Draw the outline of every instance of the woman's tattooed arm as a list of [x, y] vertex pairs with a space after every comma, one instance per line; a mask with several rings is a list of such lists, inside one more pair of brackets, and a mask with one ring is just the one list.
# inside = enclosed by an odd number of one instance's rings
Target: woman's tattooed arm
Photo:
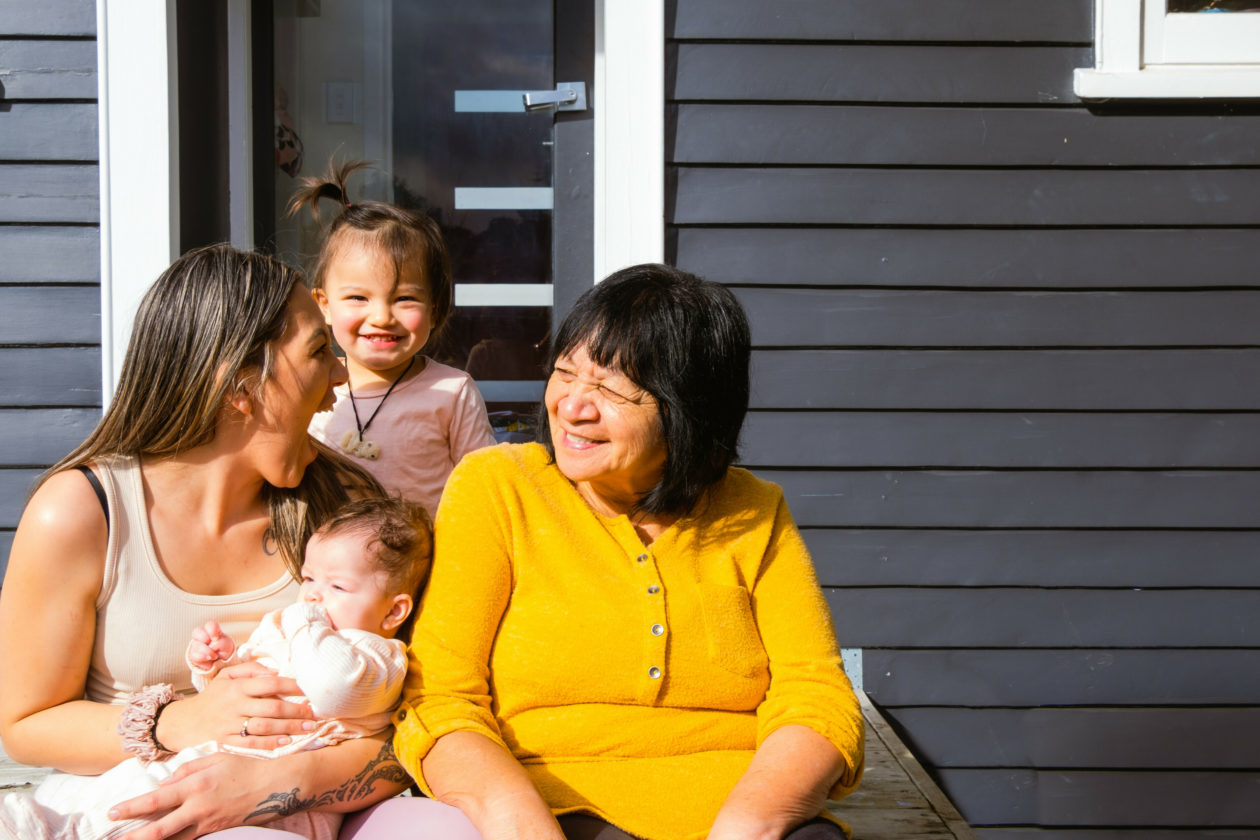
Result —
[[323, 809], [342, 803], [353, 802], [370, 796], [378, 782], [386, 782], [392, 786], [407, 785], [411, 779], [399, 762], [394, 752], [391, 739], [385, 741], [380, 751], [359, 773], [335, 789], [306, 797], [300, 796], [300, 789], [296, 787], [288, 791], [273, 793], [259, 803], [257, 809], [246, 818], [246, 823], [254, 823], [286, 816], [303, 811]]

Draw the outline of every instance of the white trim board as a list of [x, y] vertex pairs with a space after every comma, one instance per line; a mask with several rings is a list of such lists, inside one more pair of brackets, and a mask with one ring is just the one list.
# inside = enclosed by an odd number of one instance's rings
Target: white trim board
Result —
[[114, 391], [136, 309], [146, 289], [177, 255], [179, 238], [178, 120], [174, 0], [97, 0], [100, 179], [102, 334], [102, 402], [107, 403]]
[[664, 0], [596, 0], [596, 32], [594, 97], [594, 283], [623, 266], [664, 260], [664, 130], [665, 108], [664, 71]]

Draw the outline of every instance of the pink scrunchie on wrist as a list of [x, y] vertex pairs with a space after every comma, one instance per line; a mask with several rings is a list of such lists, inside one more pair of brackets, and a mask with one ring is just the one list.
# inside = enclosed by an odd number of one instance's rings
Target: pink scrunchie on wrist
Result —
[[175, 754], [161, 745], [156, 739], [157, 719], [164, 707], [181, 698], [170, 684], [149, 685], [130, 695], [122, 710], [117, 730], [122, 739], [122, 749], [145, 761], [163, 760]]

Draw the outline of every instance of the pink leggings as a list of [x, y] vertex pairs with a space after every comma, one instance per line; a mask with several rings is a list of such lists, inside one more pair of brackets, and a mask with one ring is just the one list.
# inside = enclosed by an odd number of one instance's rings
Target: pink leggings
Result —
[[[480, 835], [459, 809], [432, 800], [418, 797], [394, 797], [362, 811], [346, 816], [338, 840], [468, 840], [481, 840]], [[259, 827], [247, 826], [224, 830], [205, 836], [226, 840], [290, 840], [300, 835]]]

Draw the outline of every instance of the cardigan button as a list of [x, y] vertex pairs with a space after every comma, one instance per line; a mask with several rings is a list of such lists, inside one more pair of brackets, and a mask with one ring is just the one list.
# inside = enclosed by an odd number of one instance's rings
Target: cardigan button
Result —
[[639, 563], [645, 562], [648, 558], [648, 553], [644, 553], [639, 555], [636, 559]]
[[659, 679], [662, 673], [659, 667], [654, 666], [648, 669], [648, 673], [649, 677], [653, 679]]
[[647, 589], [648, 594], [652, 595], [656, 594], [660, 591], [660, 587], [656, 585], [650, 585]]
[[654, 624], [651, 628], [651, 633], [655, 636], [661, 636], [664, 632], [664, 627], [660, 624]]

